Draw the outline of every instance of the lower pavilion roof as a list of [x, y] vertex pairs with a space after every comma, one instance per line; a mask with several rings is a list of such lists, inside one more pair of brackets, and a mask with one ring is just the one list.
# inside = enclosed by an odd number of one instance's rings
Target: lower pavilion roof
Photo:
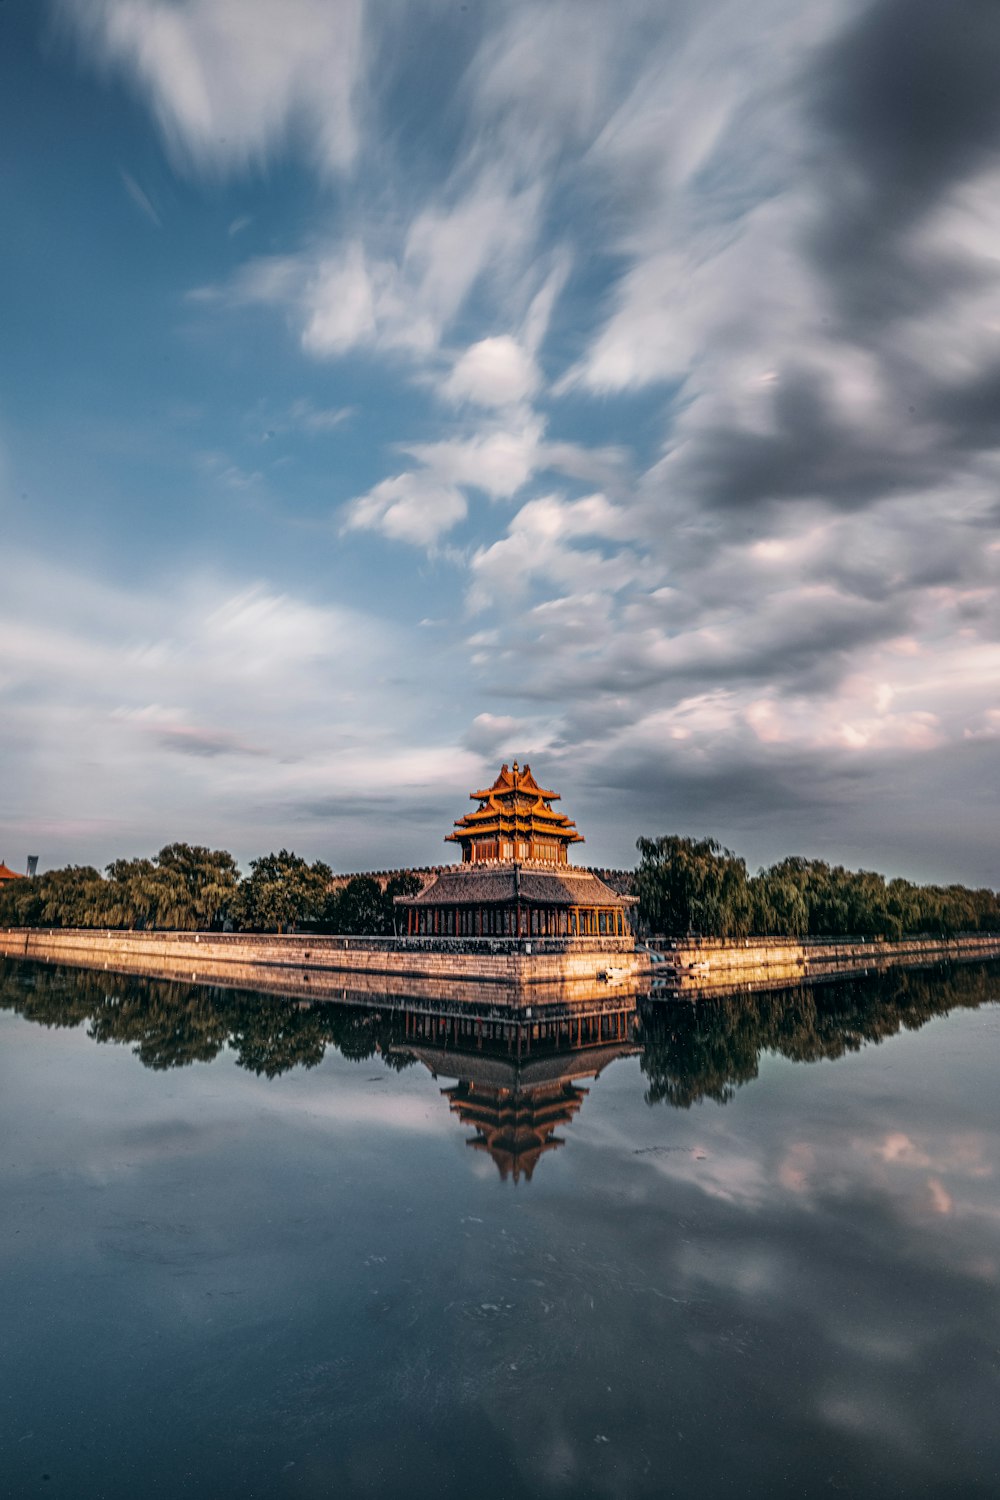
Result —
[[513, 906], [519, 901], [524, 905], [568, 907], [626, 907], [635, 904], [635, 897], [620, 895], [588, 870], [536, 861], [530, 862], [478, 862], [445, 867], [423, 891], [412, 897], [396, 897], [397, 905], [412, 907], [474, 906], [500, 904]]

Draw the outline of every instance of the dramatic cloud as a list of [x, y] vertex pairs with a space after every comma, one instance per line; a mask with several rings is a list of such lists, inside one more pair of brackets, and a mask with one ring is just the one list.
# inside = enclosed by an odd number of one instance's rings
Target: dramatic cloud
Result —
[[[481, 11], [269, 0], [64, 0], [53, 8], [74, 48], [25, 51], [24, 64], [67, 99], [64, 135], [87, 143], [86, 213], [69, 172], [49, 193], [39, 172], [18, 181], [11, 215], [36, 235], [38, 276], [74, 226], [63, 274], [94, 266], [73, 338], [14, 336], [11, 365], [26, 373], [4, 410], [8, 476], [0, 500], [18, 555], [62, 577], [60, 618], [8, 634], [0, 681], [8, 741], [19, 748], [11, 810], [27, 827], [55, 802], [71, 703], [127, 736], [217, 799], [270, 775], [269, 805], [326, 810], [329, 830], [399, 733], [463, 782], [488, 773], [487, 758], [533, 752], [561, 779], [596, 857], [626, 860], [637, 832], [676, 825], [741, 842], [751, 862], [794, 847], [928, 876], [1000, 880], [984, 829], [995, 806], [1000, 624], [1000, 103], [1000, 15], [988, 0], [843, 0], [649, 4], [519, 0]], [[110, 702], [104, 687], [118, 648], [101, 625], [107, 599], [129, 597], [153, 555], [161, 604], [169, 577], [212, 579], [186, 605], [201, 634], [178, 647], [176, 623], [153, 623], [155, 682]], [[63, 83], [67, 70], [97, 108], [127, 83], [142, 139], [116, 127], [112, 153]], [[444, 802], [439, 773], [409, 750], [403, 780], [425, 814]], [[91, 589], [94, 608], [71, 625], [65, 612]], [[179, 650], [193, 688], [160, 664]], [[117, 754], [100, 732], [90, 760]], [[53, 270], [32, 305], [48, 308]], [[49, 748], [32, 769], [31, 739]]]

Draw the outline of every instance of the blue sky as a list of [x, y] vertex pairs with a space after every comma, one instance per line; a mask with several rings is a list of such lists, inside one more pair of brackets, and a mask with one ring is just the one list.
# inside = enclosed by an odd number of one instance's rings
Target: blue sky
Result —
[[375, 6], [346, 0], [11, 0], [0, 11], [4, 232], [0, 240], [0, 855], [16, 868], [145, 853], [176, 837], [228, 847], [243, 861], [280, 844], [347, 870], [446, 858], [442, 835], [502, 759], [527, 758], [582, 828], [588, 861], [630, 864], [639, 833], [712, 833], [759, 865], [793, 851], [916, 876], [997, 885], [1000, 362], [1000, 11], [980, 0], [756, 1]]

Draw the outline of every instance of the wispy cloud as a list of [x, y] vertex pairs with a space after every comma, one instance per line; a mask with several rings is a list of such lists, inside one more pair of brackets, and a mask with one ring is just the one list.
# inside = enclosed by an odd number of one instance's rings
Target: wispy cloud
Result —
[[[573, 777], [622, 857], [643, 826], [687, 819], [731, 839], [746, 829], [763, 855], [817, 834], [835, 852], [996, 879], [982, 828], [957, 805], [955, 765], [971, 805], [992, 808], [998, 672], [1000, 260], [1000, 19], [976, 0], [943, 9], [927, 0], [762, 0], [753, 6], [519, 0], [476, 13], [394, 13], [348, 0], [63, 0], [59, 10], [93, 76], [136, 92], [174, 169], [211, 204], [211, 234], [193, 237], [163, 304], [182, 308], [191, 357], [179, 378], [212, 412], [184, 470], [249, 503], [272, 484], [271, 454], [287, 465], [287, 505], [309, 514], [299, 552], [262, 502], [253, 511], [260, 565], [235, 576], [219, 543], [205, 589], [184, 597], [199, 639], [156, 614], [148, 691], [108, 701], [122, 639], [137, 640], [128, 604], [112, 641], [97, 622], [108, 601], [70, 620], [87, 588], [70, 568], [60, 620], [21, 629], [1, 671], [15, 709], [4, 731], [22, 748], [31, 736], [31, 670], [46, 682], [43, 739], [75, 703], [177, 715], [141, 742], [225, 796], [267, 774], [291, 806], [318, 805], [367, 734], [377, 764], [394, 732], [393, 693], [413, 712], [412, 743], [435, 744], [451, 770], [528, 743]], [[161, 203], [123, 145], [121, 186], [152, 224]], [[359, 619], [337, 601], [351, 568], [372, 568], [372, 604]], [[327, 694], [337, 732], [321, 754], [318, 704]], [[234, 692], [258, 673], [257, 711]], [[246, 578], [278, 576], [287, 581], [248, 592]], [[139, 736], [139, 721], [120, 718], [114, 732]], [[329, 597], [316, 582], [328, 546]], [[428, 650], [447, 670], [424, 674]]]

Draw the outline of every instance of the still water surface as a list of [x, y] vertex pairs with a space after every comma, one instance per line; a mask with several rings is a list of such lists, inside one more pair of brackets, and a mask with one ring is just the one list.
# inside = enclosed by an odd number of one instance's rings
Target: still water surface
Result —
[[0, 1492], [16, 1497], [434, 1497], [995, 1496], [1000, 1490], [1000, 1128], [1000, 969], [973, 966], [703, 1004], [647, 1006], [588, 1052], [538, 1045], [517, 1071], [504, 1046], [426, 1037], [423, 1020], [6, 961], [0, 968]]

